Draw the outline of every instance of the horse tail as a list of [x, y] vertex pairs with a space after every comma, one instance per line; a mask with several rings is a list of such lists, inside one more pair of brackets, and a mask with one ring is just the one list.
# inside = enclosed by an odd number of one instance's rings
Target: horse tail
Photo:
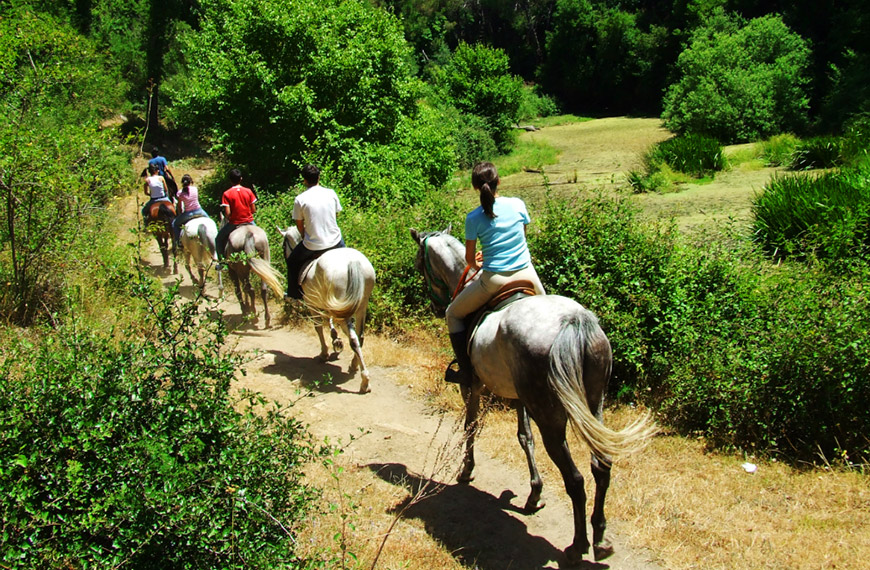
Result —
[[366, 301], [365, 288], [365, 276], [361, 262], [355, 259], [348, 262], [346, 278], [346, 286], [342, 292], [338, 294], [335, 286], [324, 271], [315, 271], [311, 285], [305, 288], [305, 300], [308, 305], [339, 319], [347, 319], [354, 315], [360, 307]]
[[[262, 282], [268, 286], [277, 297], [281, 298], [284, 291], [281, 282], [281, 275], [274, 269], [269, 261], [260, 257], [256, 245], [256, 239], [252, 232], [246, 236], [244, 247], [244, 251], [250, 266], [253, 272], [258, 275]], [[268, 257], [268, 244], [266, 244], [267, 249], [264, 253], [264, 257]]]
[[200, 243], [204, 245], [208, 250], [213, 260], [217, 261], [215, 236], [209, 234], [209, 225], [206, 223], [200, 223], [198, 229], [198, 236]]
[[[612, 457], [626, 455], [642, 449], [658, 430], [647, 415], [619, 431], [611, 430], [604, 425], [589, 407], [583, 378], [585, 365], [592, 357], [591, 351], [606, 344], [609, 354], [609, 344], [594, 315], [584, 309], [580, 313], [570, 316], [563, 324], [550, 349], [548, 383], [566, 410], [570, 422], [576, 433], [586, 441], [595, 456], [609, 464]], [[609, 357], [602, 374], [609, 377]], [[601, 389], [606, 389], [606, 383]]]

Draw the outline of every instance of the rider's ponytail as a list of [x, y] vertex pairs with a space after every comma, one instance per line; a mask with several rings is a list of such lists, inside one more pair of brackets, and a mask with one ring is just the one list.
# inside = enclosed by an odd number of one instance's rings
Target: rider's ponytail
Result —
[[497, 169], [491, 162], [483, 162], [477, 164], [474, 168], [472, 174], [472, 185], [479, 191], [480, 197], [480, 203], [485, 214], [491, 219], [496, 217], [493, 208], [499, 180]]

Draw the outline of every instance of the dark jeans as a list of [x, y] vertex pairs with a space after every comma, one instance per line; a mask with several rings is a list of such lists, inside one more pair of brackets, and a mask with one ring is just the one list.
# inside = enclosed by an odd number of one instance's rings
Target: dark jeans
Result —
[[215, 240], [217, 254], [219, 259], [223, 259], [226, 245], [230, 234], [238, 227], [246, 225], [255, 225], [252, 221], [251, 223], [235, 225], [230, 223], [228, 223], [221, 228], [218, 233]]
[[299, 285], [299, 274], [302, 268], [309, 262], [317, 258], [327, 251], [334, 249], [346, 247], [344, 240], [342, 238], [336, 245], [322, 250], [317, 250], [313, 251], [308, 249], [300, 242], [286, 259], [288, 276], [287, 296], [297, 299], [303, 299], [303, 293]]

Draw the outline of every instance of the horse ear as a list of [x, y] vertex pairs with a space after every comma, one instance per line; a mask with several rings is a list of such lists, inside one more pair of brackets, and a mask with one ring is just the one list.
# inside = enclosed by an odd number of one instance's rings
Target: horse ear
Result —
[[410, 228], [410, 233], [413, 239], [419, 244], [421, 240], [421, 239], [420, 235], [416, 229], [412, 228]]
[[450, 234], [452, 230], [452, 221], [442, 233], [446, 234]]

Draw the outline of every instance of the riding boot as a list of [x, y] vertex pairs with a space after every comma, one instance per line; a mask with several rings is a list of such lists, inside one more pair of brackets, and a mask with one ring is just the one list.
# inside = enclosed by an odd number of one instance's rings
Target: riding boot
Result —
[[[467, 350], [468, 330], [452, 333], [449, 336], [456, 358], [448, 367], [445, 373], [445, 382], [457, 383], [463, 386], [471, 386], [472, 382], [472, 365]], [[457, 369], [451, 368], [455, 362], [457, 365]]]

